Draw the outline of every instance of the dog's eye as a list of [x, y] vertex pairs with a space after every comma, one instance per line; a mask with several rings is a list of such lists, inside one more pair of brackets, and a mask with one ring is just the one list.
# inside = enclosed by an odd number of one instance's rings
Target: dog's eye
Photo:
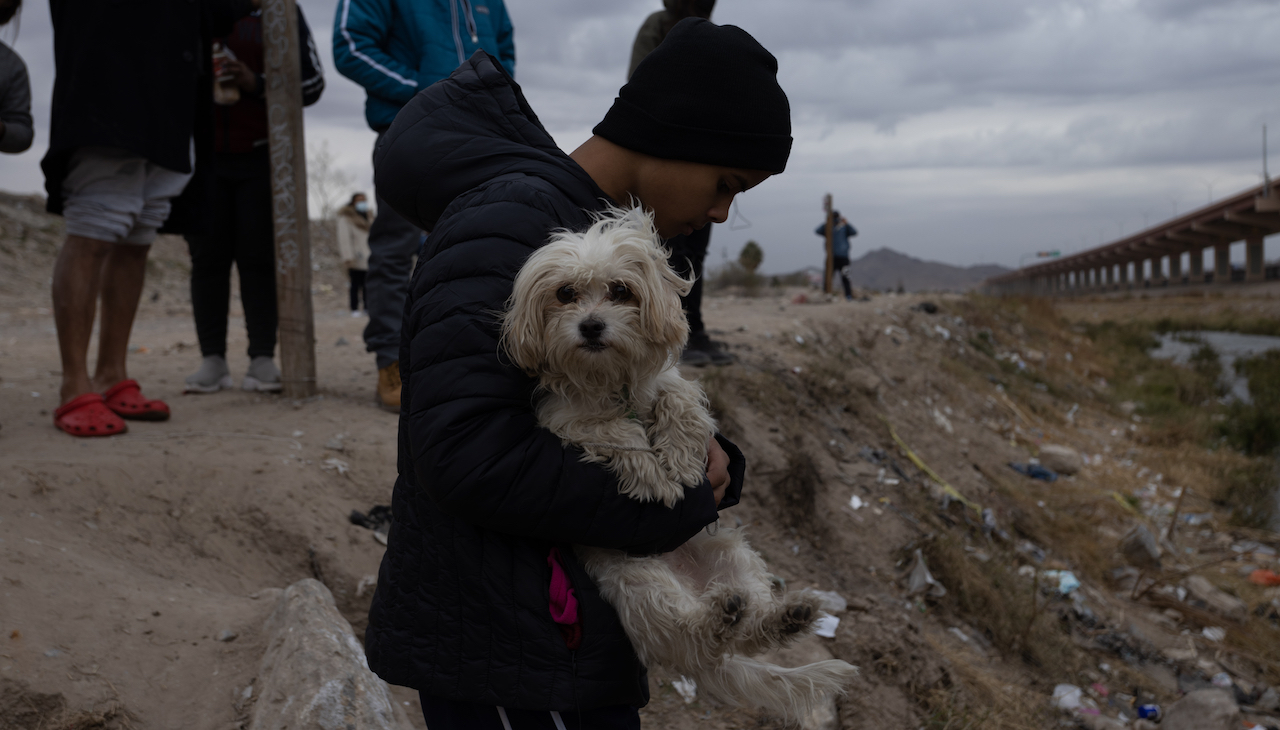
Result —
[[632, 298], [632, 294], [628, 288], [624, 285], [619, 283], [614, 283], [610, 288], [609, 296], [612, 301], [617, 302], [626, 302]]
[[568, 304], [574, 301], [577, 295], [573, 287], [566, 285], [557, 290], [556, 295], [559, 302], [563, 304]]

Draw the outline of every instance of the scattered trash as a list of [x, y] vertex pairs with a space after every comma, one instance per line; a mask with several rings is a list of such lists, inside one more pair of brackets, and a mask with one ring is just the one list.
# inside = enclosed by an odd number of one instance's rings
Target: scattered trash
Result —
[[216, 640], [220, 642], [230, 642], [234, 640], [238, 637], [237, 633], [229, 629], [224, 629], [216, 635]]
[[1009, 462], [1008, 466], [1030, 478], [1042, 480], [1048, 482], [1053, 482], [1057, 480], [1058, 474], [1038, 464]]
[[820, 598], [822, 610], [833, 615], [844, 612], [848, 607], [848, 603], [845, 598], [838, 593], [833, 591], [824, 591], [812, 590], [810, 592]]
[[347, 341], [345, 337], [339, 337], [334, 346], [337, 347], [349, 346], [349, 342]]
[[1280, 574], [1268, 569], [1259, 569], [1254, 571], [1249, 575], [1249, 580], [1256, 585], [1265, 586], [1280, 586]]
[[1017, 572], [1019, 576], [1026, 578], [1034, 578], [1036, 571], [1034, 567], [1029, 565], [1024, 565], [1019, 567]]
[[1230, 675], [1225, 672], [1219, 672], [1212, 677], [1210, 681], [1213, 686], [1224, 689], [1228, 689], [1232, 687], [1234, 683]]
[[857, 495], [853, 495], [850, 500], [850, 507], [854, 510], [860, 509], [865, 506], [865, 502]]
[[377, 582], [377, 578], [376, 574], [367, 574], [360, 578], [356, 587], [356, 597], [361, 598], [368, 594], [372, 594], [376, 588]]
[[949, 341], [951, 338], [951, 332], [946, 328], [939, 325], [935, 325], [933, 329], [937, 333], [942, 337], [944, 341]]
[[791, 300], [791, 304], [796, 304], [796, 305], [809, 303], [809, 299], [807, 295], [803, 293], [799, 293], [794, 296]]
[[954, 429], [949, 419], [936, 408], [933, 408], [932, 414], [935, 424], [944, 429], [949, 434], [954, 434]]
[[1043, 563], [1047, 556], [1045, 551], [1041, 548], [1028, 540], [1023, 540], [1017, 547], [1017, 552], [1028, 555], [1033, 560], [1038, 563]]
[[1162, 550], [1156, 539], [1145, 524], [1138, 523], [1121, 541], [1119, 547], [1120, 552], [1130, 564], [1142, 570], [1158, 570], [1161, 566]]
[[1054, 687], [1053, 694], [1053, 701], [1055, 706], [1060, 709], [1067, 710], [1074, 710], [1082, 706], [1083, 691], [1080, 687], [1069, 684], [1059, 684]]
[[292, 437], [296, 439], [304, 435], [305, 433], [304, 431], [300, 430], [296, 430], [292, 432]]
[[805, 341], [803, 337], [799, 335], [794, 336], [794, 341], [799, 345], [804, 345]]
[[994, 511], [990, 508], [984, 508], [981, 513], [983, 525], [982, 529], [985, 536], [989, 538], [994, 537], [1006, 542], [1010, 540], [1009, 534], [998, 526]]
[[1060, 445], [1048, 444], [1040, 446], [1039, 458], [1041, 465], [1050, 470], [1063, 475], [1073, 475], [1079, 472], [1084, 462], [1079, 452], [1072, 448]]
[[933, 314], [937, 313], [938, 309], [937, 305], [935, 303], [928, 301], [924, 301], [913, 307], [914, 310], [923, 312], [929, 314]]
[[[1074, 425], [1074, 421], [1075, 415], [1079, 410], [1079, 403], [1073, 404], [1072, 408], [1069, 410], [1065, 416], [1065, 418], [1069, 424]], [[1067, 358], [1070, 363], [1070, 355], [1068, 352]]]
[[346, 462], [335, 457], [332, 457], [322, 462], [322, 468], [326, 470], [336, 471], [340, 475], [345, 475], [349, 468], [349, 464]]
[[1219, 627], [1206, 627], [1202, 630], [1202, 634], [1205, 639], [1215, 642], [1222, 642], [1226, 636], [1226, 629]]
[[670, 684], [684, 700], [685, 704], [690, 704], [695, 701], [696, 697], [697, 687], [694, 680], [681, 676], [680, 679], [674, 681]]
[[971, 640], [960, 628], [952, 627], [947, 630], [965, 643], [969, 643]]
[[799, 374], [802, 372], [802, 368], [798, 366], [796, 366], [791, 369], [791, 372], [795, 374]]
[[1064, 596], [1069, 595], [1082, 585], [1072, 571], [1062, 570], [1048, 570], [1042, 572], [1042, 576], [1050, 580], [1057, 580], [1058, 584], [1058, 592]]
[[888, 427], [892, 438], [906, 454], [910, 461], [943, 489], [944, 493], [953, 499], [980, 513], [981, 508], [977, 503], [965, 497], [957, 490], [939, 476], [918, 456], [907, 445], [898, 435], [892, 425], [884, 417], [880, 418]]
[[376, 531], [387, 531], [391, 522], [392, 511], [390, 506], [382, 505], [376, 505], [370, 509], [367, 514], [354, 509], [349, 516], [349, 521], [355, 525]]
[[339, 452], [345, 451], [344, 439], [347, 434], [338, 434], [325, 443], [324, 447], [325, 449]]
[[1156, 704], [1144, 704], [1137, 707], [1138, 719], [1144, 719], [1156, 721], [1160, 720], [1162, 716], [1161, 707]]
[[1248, 611], [1248, 606], [1241, 600], [1219, 589], [1201, 575], [1190, 575], [1181, 583], [1186, 589], [1190, 599], [1203, 603], [1212, 611], [1234, 621], [1242, 621], [1246, 618]]
[[814, 623], [815, 631], [815, 635], [825, 638], [836, 638], [836, 630], [840, 622], [840, 618], [826, 614], [821, 614]]
[[946, 588], [932, 576], [928, 569], [921, 549], [917, 548], [915, 552], [916, 562], [910, 573], [908, 580], [908, 595], [913, 596], [923, 593], [932, 598], [940, 598], [946, 595]]

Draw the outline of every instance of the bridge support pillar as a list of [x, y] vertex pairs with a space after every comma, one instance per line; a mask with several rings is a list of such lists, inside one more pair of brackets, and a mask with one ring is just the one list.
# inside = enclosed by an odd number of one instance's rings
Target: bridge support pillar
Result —
[[1203, 257], [1203, 248], [1193, 248], [1190, 252], [1189, 283], [1200, 284], [1204, 284]]
[[1219, 244], [1214, 246], [1214, 260], [1215, 264], [1214, 273], [1214, 279], [1213, 284], [1218, 285], [1231, 284], [1230, 244]]
[[1120, 264], [1118, 268], [1118, 289], [1128, 289], [1130, 262], [1126, 261]]
[[1264, 259], [1264, 238], [1260, 236], [1253, 238], [1246, 239], [1246, 281], [1250, 282], [1261, 281], [1265, 280]]
[[1153, 287], [1164, 286], [1168, 284], [1165, 273], [1164, 256], [1156, 256], [1151, 259], [1152, 263], [1152, 273], [1151, 278]]
[[1169, 283], [1172, 285], [1182, 285], [1182, 253], [1169, 254]]

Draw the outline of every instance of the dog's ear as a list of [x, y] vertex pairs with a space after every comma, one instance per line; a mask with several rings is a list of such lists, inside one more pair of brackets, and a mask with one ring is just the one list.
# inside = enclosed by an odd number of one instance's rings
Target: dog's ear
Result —
[[680, 277], [668, 264], [664, 250], [656, 245], [651, 245], [645, 280], [647, 290], [641, 294], [642, 317], [648, 330], [659, 344], [678, 355], [689, 335], [687, 319], [682, 310], [680, 297], [688, 294], [693, 282]]
[[546, 358], [545, 341], [544, 301], [542, 295], [543, 277], [539, 274], [547, 269], [538, 265], [540, 258], [535, 251], [515, 279], [512, 294], [507, 303], [507, 309], [502, 318], [502, 329], [500, 346], [511, 358], [513, 363], [531, 375], [536, 375]]

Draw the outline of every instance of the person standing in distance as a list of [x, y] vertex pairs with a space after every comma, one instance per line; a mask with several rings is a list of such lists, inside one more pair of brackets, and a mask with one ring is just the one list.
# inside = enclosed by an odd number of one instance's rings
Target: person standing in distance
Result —
[[367, 296], [364, 291], [369, 258], [368, 237], [373, 219], [366, 196], [362, 193], [356, 192], [352, 197], [350, 202], [338, 211], [336, 232], [339, 255], [349, 277], [349, 303], [352, 318], [361, 316], [360, 304], [362, 297], [367, 307]]
[[[379, 136], [375, 149], [400, 110], [417, 92], [448, 76], [479, 49], [496, 56], [507, 73], [515, 77], [515, 54], [512, 24], [502, 0], [339, 0], [334, 22], [333, 51], [336, 69], [366, 89], [366, 121]], [[401, 384], [399, 365], [400, 329], [413, 259], [421, 240], [421, 232], [383, 202], [375, 187], [378, 215], [370, 227], [368, 239], [369, 255], [365, 292], [369, 321], [363, 333], [367, 351], [375, 353], [378, 371], [377, 398], [381, 408], [399, 413]]]
[[[669, 262], [674, 269], [683, 276], [693, 275], [696, 280], [688, 295], [681, 299], [690, 328], [689, 342], [682, 354], [681, 364], [700, 367], [710, 364], [723, 365], [733, 362], [733, 356], [726, 352], [720, 343], [711, 340], [706, 332], [701, 312], [704, 262], [709, 246], [712, 224], [708, 223], [701, 228], [667, 239], [666, 244], [670, 252]], [[710, 19], [716, 0], [664, 0], [665, 9], [651, 14], [644, 22], [638, 32], [633, 47], [628, 77], [632, 76], [642, 61], [663, 42], [670, 30], [683, 19], [692, 17]]]
[[[856, 229], [837, 211], [832, 211], [832, 219], [835, 223], [832, 230], [833, 268], [840, 275], [846, 301], [853, 301], [849, 271], [850, 261], [849, 256], [850, 246], [849, 239], [857, 235]], [[825, 238], [828, 223], [824, 222], [815, 229], [816, 234]]]

